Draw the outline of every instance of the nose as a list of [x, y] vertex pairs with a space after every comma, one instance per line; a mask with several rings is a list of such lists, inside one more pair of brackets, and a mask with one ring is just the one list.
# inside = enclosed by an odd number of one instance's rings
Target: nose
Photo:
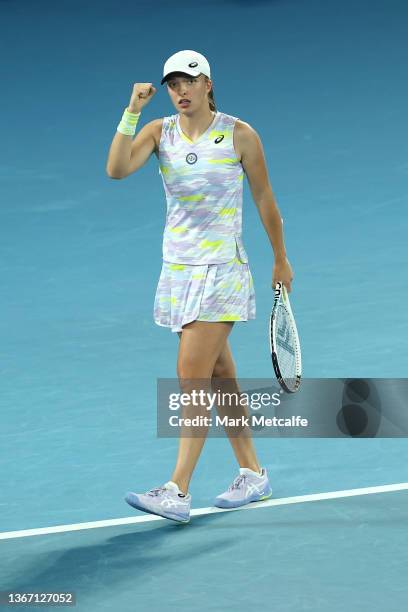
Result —
[[188, 90], [187, 85], [186, 83], [180, 83], [177, 87], [179, 94], [186, 94]]

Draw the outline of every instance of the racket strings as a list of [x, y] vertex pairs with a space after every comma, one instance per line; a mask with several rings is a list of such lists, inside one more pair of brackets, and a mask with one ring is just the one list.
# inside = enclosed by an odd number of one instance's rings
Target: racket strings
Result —
[[298, 372], [297, 343], [297, 339], [295, 331], [293, 327], [290, 315], [282, 303], [276, 313], [275, 333], [276, 355], [281, 375], [283, 379], [289, 387], [293, 388], [296, 384], [296, 379]]

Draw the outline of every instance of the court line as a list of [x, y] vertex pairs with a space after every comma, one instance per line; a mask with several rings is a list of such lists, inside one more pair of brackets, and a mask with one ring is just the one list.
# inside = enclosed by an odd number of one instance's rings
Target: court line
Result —
[[[276, 499], [267, 500], [262, 502], [253, 503], [234, 509], [225, 509], [213, 507], [194, 509], [191, 512], [191, 516], [198, 516], [224, 512], [233, 512], [300, 503], [350, 497], [364, 495], [408, 490], [408, 483], [397, 483], [393, 484], [322, 493], [312, 494]], [[90, 529], [140, 523], [147, 522], [169, 520], [155, 515], [145, 514], [147, 515], [80, 523], [54, 526], [50, 527], [4, 532], [0, 532], [0, 540], [13, 539], [41, 535], [45, 535]]]

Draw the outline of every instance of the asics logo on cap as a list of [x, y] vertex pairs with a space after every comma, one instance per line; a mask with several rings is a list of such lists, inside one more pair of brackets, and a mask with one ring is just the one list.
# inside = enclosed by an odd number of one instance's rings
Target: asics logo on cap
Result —
[[187, 49], [175, 53], [166, 60], [163, 70], [163, 78], [161, 84], [165, 82], [167, 76], [173, 72], [187, 72], [189, 75], [191, 71], [195, 77], [199, 75], [196, 73], [201, 73], [210, 78], [210, 68], [207, 58], [195, 50]]

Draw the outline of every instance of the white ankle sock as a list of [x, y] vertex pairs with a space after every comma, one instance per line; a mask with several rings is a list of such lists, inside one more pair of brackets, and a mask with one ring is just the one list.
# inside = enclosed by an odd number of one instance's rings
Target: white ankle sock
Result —
[[172, 481], [169, 481], [165, 483], [165, 487], [174, 491], [180, 494], [184, 495], [185, 494], [181, 491], [176, 483]]
[[263, 469], [262, 467], [260, 472], [253, 471], [252, 469], [248, 468], [240, 468], [240, 474], [245, 474], [257, 477], [262, 477], [263, 473]]

